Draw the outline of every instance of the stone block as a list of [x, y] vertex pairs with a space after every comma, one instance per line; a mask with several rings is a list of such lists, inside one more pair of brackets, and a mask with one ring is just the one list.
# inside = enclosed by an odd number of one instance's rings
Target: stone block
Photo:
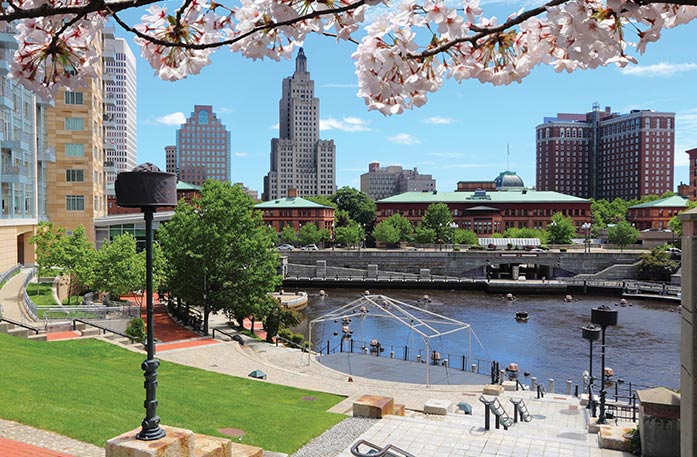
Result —
[[41, 334], [33, 334], [28, 336], [28, 339], [32, 340], [41, 341], [47, 341], [47, 336], [49, 336], [45, 333]]
[[247, 445], [236, 443], [231, 443], [231, 457], [264, 457], [264, 452], [262, 448]]
[[389, 414], [393, 414], [394, 410], [394, 401], [392, 397], [387, 397], [368, 395], [364, 395], [353, 403], [353, 417], [377, 418], [381, 418]]
[[105, 452], [106, 457], [189, 457], [194, 455], [194, 435], [192, 431], [173, 427], [160, 426], [166, 433], [165, 437], [158, 440], [150, 441], [144, 441], [136, 439], [136, 434], [142, 429], [138, 428], [118, 436], [107, 441]]
[[452, 402], [445, 400], [436, 399], [432, 399], [427, 401], [424, 405], [424, 414], [447, 415], [450, 410], [452, 406]]
[[503, 393], [503, 388], [501, 385], [495, 384], [488, 384], [484, 386], [483, 393], [485, 395], [492, 395], [497, 396]]
[[630, 449], [630, 441], [626, 436], [632, 429], [632, 427], [619, 427], [611, 425], [600, 425], [598, 437], [600, 448], [628, 452]]
[[99, 336], [101, 333], [101, 329], [97, 328], [92, 327], [92, 328], [85, 329], [80, 331], [81, 335], [82, 336], [86, 337]]
[[506, 391], [516, 391], [516, 382], [514, 381], [504, 381], [502, 384], [503, 390]]
[[8, 333], [9, 329], [13, 327], [12, 325], [6, 322], [0, 322], [0, 333]]
[[7, 333], [9, 335], [21, 338], [28, 338], [29, 332], [29, 330], [21, 327], [17, 327], [17, 328], [10, 329]]
[[394, 406], [394, 410], [392, 414], [398, 416], [404, 416], [405, 414], [405, 405], [401, 404], [395, 404]]

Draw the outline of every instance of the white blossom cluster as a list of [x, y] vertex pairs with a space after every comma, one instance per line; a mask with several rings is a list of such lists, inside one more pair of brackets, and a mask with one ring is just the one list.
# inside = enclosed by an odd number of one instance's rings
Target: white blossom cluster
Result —
[[[175, 11], [158, 4], [151, 5], [137, 26], [131, 27], [118, 23], [135, 34], [143, 56], [163, 80], [177, 80], [198, 72], [210, 62], [210, 53], [222, 46], [252, 59], [288, 59], [310, 33], [326, 34], [341, 40], [353, 40], [356, 33], [364, 35], [353, 54], [359, 85], [359, 94], [369, 107], [389, 116], [427, 103], [427, 93], [438, 91], [446, 77], [459, 81], [472, 78], [497, 85], [519, 82], [537, 65], [550, 64], [558, 71], [571, 71], [613, 64], [623, 66], [636, 61], [627, 51], [630, 46], [643, 53], [647, 44], [659, 39], [661, 30], [689, 22], [697, 17], [697, 6], [617, 0], [553, 0], [537, 10], [519, 11], [500, 22], [494, 17], [485, 17], [478, 0], [465, 0], [459, 5], [447, 0], [405, 0], [384, 10], [384, 14], [366, 23], [365, 10], [388, 0], [242, 0], [232, 6], [212, 1], [186, 0]], [[18, 21], [17, 34], [19, 45], [11, 74], [42, 96], [50, 97], [60, 86], [77, 87], [93, 76], [99, 58], [94, 43], [109, 14], [117, 17], [108, 0], [105, 9], [97, 12], [49, 15]], [[5, 8], [5, 13], [45, 6], [56, 8], [88, 5], [90, 0], [24, 0]]]

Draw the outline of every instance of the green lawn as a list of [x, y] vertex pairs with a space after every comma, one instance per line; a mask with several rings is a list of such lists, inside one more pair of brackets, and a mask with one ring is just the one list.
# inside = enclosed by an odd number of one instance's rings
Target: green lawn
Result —
[[[141, 364], [145, 356], [96, 340], [78, 340], [47, 343], [27, 340], [0, 334], [0, 366], [3, 370], [0, 392], [0, 417], [55, 432], [103, 447], [107, 439], [139, 427], [145, 413], [143, 405], [145, 394]], [[208, 435], [223, 436], [216, 430], [228, 427], [242, 429], [246, 434], [239, 442], [290, 454], [346, 416], [325, 412], [343, 398], [338, 396], [281, 386], [218, 374], [163, 361], [158, 371], [158, 414], [165, 425], [185, 428]], [[303, 397], [315, 397], [311, 402]]]
[[26, 289], [27, 293], [33, 302], [39, 307], [54, 307], [60, 305], [54, 300], [53, 294], [52, 283], [28, 283]]

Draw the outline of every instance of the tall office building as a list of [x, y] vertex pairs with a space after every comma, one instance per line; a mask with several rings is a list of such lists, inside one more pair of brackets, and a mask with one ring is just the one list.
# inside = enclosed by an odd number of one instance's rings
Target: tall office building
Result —
[[[195, 105], [192, 114], [177, 132], [177, 142], [175, 152], [175, 167], [178, 171], [177, 176], [180, 181], [199, 186], [209, 178], [224, 182], [230, 182], [231, 170], [231, 138], [230, 133], [220, 121], [209, 105]], [[168, 158], [167, 163], [169, 168], [170, 161]]]
[[169, 146], [165, 146], [165, 156], [166, 172], [171, 173], [178, 174], [177, 164], [176, 159], [176, 154], [177, 150], [176, 146], [172, 145], [167, 145]]
[[34, 246], [28, 242], [40, 220], [46, 220], [47, 202], [48, 165], [55, 160], [55, 152], [47, 143], [46, 120], [46, 109], [48, 105], [37, 99], [34, 94], [7, 76], [10, 63], [17, 45], [14, 37], [15, 31], [9, 24], [3, 24], [0, 28], [0, 97], [0, 137], [2, 144], [0, 151], [0, 189], [1, 199], [0, 222], [0, 272], [4, 272], [19, 263], [34, 263]]
[[137, 164], [137, 131], [136, 118], [137, 114], [136, 103], [136, 66], [135, 57], [124, 39], [114, 37], [114, 29], [107, 26], [104, 30], [104, 71], [101, 76], [104, 83], [105, 99], [103, 121], [105, 136], [107, 189], [112, 190], [117, 173], [132, 170]]
[[95, 241], [94, 219], [106, 215], [107, 211], [106, 184], [106, 170], [115, 171], [107, 159], [107, 152], [114, 149], [112, 144], [106, 140], [107, 136], [104, 124], [104, 113], [118, 106], [115, 94], [110, 91], [111, 81], [102, 79], [105, 67], [109, 67], [116, 58], [115, 50], [104, 45], [109, 36], [107, 31], [106, 40], [101, 36], [93, 44], [102, 57], [102, 64], [97, 70], [98, 76], [90, 81], [82, 88], [72, 90], [60, 89], [55, 98], [55, 106], [48, 109], [47, 123], [48, 143], [56, 150], [56, 161], [48, 167], [48, 218], [57, 226], [63, 228], [69, 233], [80, 225], [84, 226], [87, 238], [91, 241]]
[[404, 170], [402, 166], [395, 165], [384, 167], [380, 167], [380, 163], [374, 162], [369, 164], [369, 171], [360, 176], [360, 190], [375, 201], [406, 192], [421, 191], [432, 191], [436, 190], [436, 182], [431, 175], [425, 175], [419, 174], [417, 169], [409, 170]]
[[336, 192], [336, 152], [333, 140], [319, 140], [319, 99], [314, 96], [314, 84], [307, 69], [307, 59], [301, 47], [296, 58], [295, 72], [293, 76], [285, 78], [282, 85], [282, 97], [279, 104], [280, 130], [279, 138], [272, 139], [270, 161], [270, 170], [264, 179], [264, 194], [263, 199], [267, 201], [287, 196], [289, 189], [297, 189], [297, 193], [302, 196], [329, 195]]
[[553, 118], [545, 118], [543, 124], [536, 126], [536, 154], [537, 162], [536, 189], [543, 191], [555, 191], [584, 198], [611, 199], [617, 198], [632, 199], [648, 195], [660, 195], [673, 189], [675, 114], [648, 110], [633, 110], [627, 114], [612, 113], [609, 106], [602, 112], [596, 102], [591, 113], [583, 114], [571, 114], [561, 113]]

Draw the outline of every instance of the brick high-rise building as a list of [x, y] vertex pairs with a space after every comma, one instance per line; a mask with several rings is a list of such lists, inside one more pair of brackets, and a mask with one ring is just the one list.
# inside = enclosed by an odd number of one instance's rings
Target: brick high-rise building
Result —
[[360, 180], [360, 190], [367, 195], [373, 200], [378, 200], [406, 192], [419, 191], [431, 191], [436, 190], [436, 182], [431, 175], [425, 175], [419, 174], [417, 169], [409, 170], [404, 170], [402, 166], [395, 165], [384, 167], [380, 167], [380, 163], [374, 162], [369, 164], [369, 172], [361, 175]]
[[687, 190], [686, 195], [689, 199], [694, 201], [697, 200], [697, 147], [689, 150], [685, 151], [689, 156], [689, 176]]
[[220, 121], [212, 110], [212, 106], [204, 105], [194, 105], [194, 111], [177, 132], [176, 159], [177, 175], [179, 180], [191, 184], [200, 186], [208, 178], [224, 182], [230, 182], [231, 170], [231, 140], [230, 133]]
[[314, 83], [307, 69], [307, 60], [302, 47], [296, 58], [296, 65], [294, 75], [283, 79], [282, 96], [279, 104], [280, 130], [279, 138], [272, 139], [269, 173], [264, 177], [264, 194], [263, 199], [267, 201], [284, 197], [288, 194], [288, 189], [297, 189], [298, 194], [306, 196], [323, 195], [330, 195], [336, 192], [336, 152], [333, 140], [319, 140], [319, 99], [314, 96]]
[[536, 126], [536, 154], [537, 162], [536, 189], [543, 191], [554, 191], [586, 198], [609, 199], [621, 198], [632, 199], [648, 195], [660, 195], [673, 189], [675, 114], [648, 110], [633, 110], [627, 114], [612, 113], [608, 106], [602, 112], [596, 102], [591, 113], [575, 114], [560, 113], [554, 118], [545, 118], [543, 124]]

